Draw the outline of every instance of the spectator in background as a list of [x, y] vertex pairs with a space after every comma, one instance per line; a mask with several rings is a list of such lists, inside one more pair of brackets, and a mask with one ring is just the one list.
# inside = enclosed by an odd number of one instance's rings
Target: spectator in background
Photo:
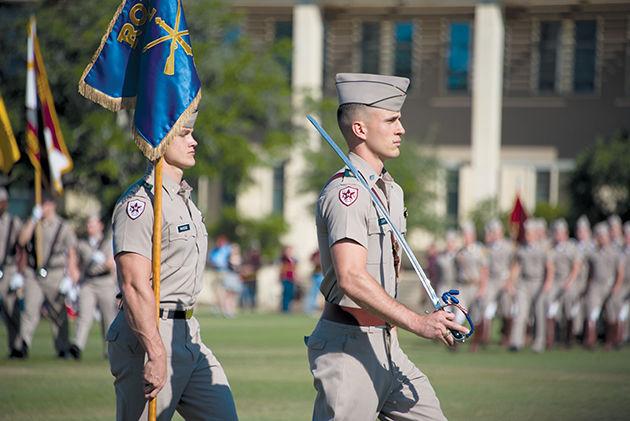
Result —
[[257, 247], [252, 247], [247, 252], [241, 267], [240, 273], [243, 284], [243, 290], [241, 296], [241, 308], [253, 310], [256, 308], [257, 279], [258, 271], [261, 266], [261, 257], [260, 252]]
[[210, 266], [217, 271], [218, 278], [216, 283], [214, 285], [219, 307], [223, 315], [226, 315], [225, 302], [225, 293], [223, 289], [224, 279], [228, 273], [229, 267], [229, 259], [231, 252], [232, 245], [226, 235], [221, 234], [217, 237], [214, 248], [209, 252], [207, 261]]
[[306, 314], [315, 314], [319, 308], [318, 301], [321, 284], [324, 278], [321, 265], [320, 254], [319, 250], [317, 250], [310, 256], [310, 261], [313, 267], [311, 278], [311, 287], [306, 301], [305, 310]]
[[282, 252], [280, 263], [281, 263], [280, 274], [280, 280], [282, 284], [282, 292], [281, 311], [284, 313], [288, 313], [295, 294], [295, 274], [297, 262], [293, 255], [293, 248], [290, 246], [284, 246]]
[[240, 274], [242, 258], [239, 244], [234, 243], [231, 247], [228, 259], [228, 264], [227, 271], [225, 271], [222, 281], [222, 285], [224, 290], [223, 309], [223, 313], [225, 317], [231, 318], [236, 317], [238, 300], [243, 290], [243, 285]]
[[426, 273], [434, 288], [436, 292], [440, 293], [442, 290], [441, 280], [439, 274], [439, 270], [438, 257], [439, 253], [436, 244], [433, 242], [427, 247], [426, 258], [427, 265], [426, 269]]

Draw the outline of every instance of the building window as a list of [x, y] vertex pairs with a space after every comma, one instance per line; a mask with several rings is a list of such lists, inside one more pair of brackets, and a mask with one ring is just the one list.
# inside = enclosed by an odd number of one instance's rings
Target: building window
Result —
[[595, 20], [575, 21], [575, 56], [573, 85], [574, 91], [579, 93], [584, 92], [593, 92], [595, 88], [596, 62], [597, 26]]
[[469, 22], [454, 22], [450, 24], [450, 32], [447, 62], [447, 87], [449, 91], [456, 92], [468, 91], [469, 80], [470, 48], [471, 34]]
[[362, 26], [361, 47], [361, 72], [366, 73], [379, 73], [380, 53], [380, 26], [379, 22], [363, 22]]
[[446, 211], [448, 224], [452, 226], [457, 226], [458, 219], [459, 199], [459, 169], [448, 169], [446, 175]]
[[397, 22], [395, 25], [395, 43], [394, 74], [398, 76], [410, 78], [412, 77], [413, 26], [413, 22]]
[[288, 78], [291, 79], [292, 71], [292, 21], [276, 21], [274, 28], [274, 40], [276, 44], [274, 47], [274, 55], [276, 59], [282, 66], [284, 68]]
[[273, 213], [282, 215], [284, 211], [284, 200], [285, 178], [285, 167], [283, 163], [273, 168], [273, 181], [272, 204], [272, 211]]
[[536, 204], [543, 203], [550, 203], [550, 192], [551, 174], [550, 170], [547, 169], [543, 170], [536, 170], [536, 191], [535, 195], [536, 199]]
[[542, 92], [552, 92], [556, 90], [557, 70], [558, 56], [560, 49], [559, 47], [561, 26], [559, 21], [547, 21], [540, 24], [539, 59], [539, 78], [538, 89]]

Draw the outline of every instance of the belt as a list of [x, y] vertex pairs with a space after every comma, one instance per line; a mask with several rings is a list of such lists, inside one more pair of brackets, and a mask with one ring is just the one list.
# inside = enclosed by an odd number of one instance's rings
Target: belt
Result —
[[321, 318], [330, 321], [343, 324], [357, 326], [385, 326], [388, 324], [383, 320], [363, 309], [337, 305], [332, 303], [326, 302], [324, 308]]
[[160, 308], [159, 315], [161, 319], [190, 319], [193, 314], [193, 309], [184, 310], [180, 310], [164, 309]]

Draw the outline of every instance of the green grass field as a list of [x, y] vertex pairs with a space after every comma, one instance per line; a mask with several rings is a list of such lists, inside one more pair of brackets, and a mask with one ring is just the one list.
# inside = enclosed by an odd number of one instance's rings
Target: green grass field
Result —
[[[558, 350], [540, 355], [527, 351], [512, 355], [495, 346], [476, 354], [468, 353], [466, 345], [457, 353], [447, 352], [442, 346], [402, 333], [401, 338], [403, 349], [430, 378], [448, 418], [452, 420], [628, 420], [630, 412], [630, 348], [615, 352], [572, 350]], [[303, 336], [309, 334], [316, 320], [305, 316], [257, 315], [242, 315], [235, 319], [224, 319], [211, 316], [208, 311], [197, 311], [203, 330], [203, 337], [224, 365], [232, 386], [241, 421], [282, 421], [309, 420], [314, 392], [307, 363]], [[29, 361], [0, 360], [0, 420], [110, 420], [114, 418], [114, 401], [112, 381], [107, 362], [101, 358], [102, 346], [95, 326], [82, 362], [60, 361], [53, 358], [52, 343], [47, 322], [41, 322]], [[0, 343], [6, 344], [6, 331], [0, 329]]]

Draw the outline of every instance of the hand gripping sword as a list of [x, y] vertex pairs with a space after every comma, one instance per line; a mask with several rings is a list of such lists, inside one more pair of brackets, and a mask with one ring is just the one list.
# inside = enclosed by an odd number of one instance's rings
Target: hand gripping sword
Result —
[[369, 194], [381, 217], [385, 219], [390, 226], [396, 238], [409, 259], [412, 265], [431, 301], [435, 311], [442, 310], [449, 307], [456, 307], [463, 313], [470, 327], [469, 334], [464, 334], [458, 331], [451, 330], [452, 335], [457, 342], [463, 342], [473, 334], [474, 330], [474, 324], [468, 313], [467, 309], [461, 305], [459, 301], [455, 296], [459, 294], [459, 290], [450, 290], [442, 294], [443, 305], [441, 302], [408, 243], [400, 231], [393, 223], [387, 210], [369, 186], [368, 182], [328, 134], [312, 116], [306, 115], [309, 121], [332, 148], [345, 164], [362, 186]]

